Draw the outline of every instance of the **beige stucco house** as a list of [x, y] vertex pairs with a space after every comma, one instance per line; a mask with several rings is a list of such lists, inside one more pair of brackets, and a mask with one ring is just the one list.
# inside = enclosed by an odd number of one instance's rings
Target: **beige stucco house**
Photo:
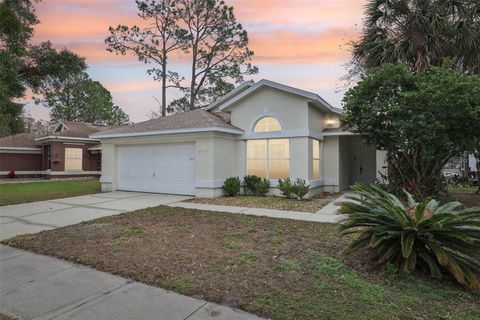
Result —
[[91, 135], [91, 138], [100, 139], [103, 149], [101, 182], [103, 191], [121, 190], [191, 195], [206, 197], [221, 196], [224, 179], [233, 176], [242, 177], [248, 173], [271, 179], [271, 194], [279, 193], [275, 187], [279, 178], [300, 178], [306, 180], [310, 187], [310, 196], [320, 192], [345, 190], [356, 181], [373, 182], [384, 165], [383, 154], [363, 143], [360, 137], [342, 129], [342, 110], [333, 107], [316, 94], [266, 80], [255, 83], [251, 82], [245, 83], [206, 108], [177, 114]]

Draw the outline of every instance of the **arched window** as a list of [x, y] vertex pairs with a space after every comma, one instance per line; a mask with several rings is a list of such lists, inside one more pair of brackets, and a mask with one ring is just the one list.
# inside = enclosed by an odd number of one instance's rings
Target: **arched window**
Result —
[[256, 123], [254, 128], [254, 132], [268, 132], [281, 131], [282, 129], [280, 124], [277, 119], [276, 119], [272, 117], [263, 117]]

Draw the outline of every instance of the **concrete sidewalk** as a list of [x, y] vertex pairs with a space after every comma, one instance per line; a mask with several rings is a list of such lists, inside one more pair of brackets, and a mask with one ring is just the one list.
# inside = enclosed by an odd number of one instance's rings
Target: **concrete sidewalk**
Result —
[[149, 320], [153, 319], [166, 320], [231, 320], [262, 319], [254, 315], [238, 310], [182, 295], [159, 288], [146, 285], [86, 267], [8, 247], [0, 244], [0, 313], [24, 319], [119, 320]]
[[219, 212], [226, 212], [259, 216], [266, 216], [276, 218], [285, 218], [289, 219], [328, 223], [339, 223], [343, 218], [343, 216], [338, 214], [339, 207], [338, 202], [345, 200], [345, 195], [342, 195], [315, 213], [296, 211], [292, 211], [273, 209], [228, 206], [205, 204], [179, 201], [168, 204], [171, 207], [178, 207]]

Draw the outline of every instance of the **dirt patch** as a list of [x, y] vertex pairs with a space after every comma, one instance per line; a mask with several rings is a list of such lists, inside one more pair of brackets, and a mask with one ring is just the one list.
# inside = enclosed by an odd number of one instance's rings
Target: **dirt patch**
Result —
[[308, 212], [316, 212], [324, 206], [339, 197], [342, 194], [336, 193], [323, 193], [314, 197], [300, 201], [295, 199], [287, 199], [289, 198], [275, 196], [275, 197], [242, 196], [230, 197], [208, 198], [193, 198], [185, 201], [188, 202], [217, 205], [262, 208]]
[[335, 225], [273, 218], [175, 208], [160, 206], [39, 233], [34, 235], [19, 236], [3, 242], [6, 244], [88, 265], [101, 270], [188, 295], [235, 307], [274, 319], [429, 319], [434, 318], [457, 319], [473, 319], [480, 311], [480, 297], [464, 291], [448, 282], [435, 282], [421, 278], [406, 278], [376, 270], [369, 262], [369, 252], [363, 252], [347, 258], [342, 253], [349, 239], [338, 237]]
[[472, 192], [454, 192], [450, 194], [455, 200], [460, 202], [466, 206], [469, 207], [480, 207], [480, 194], [479, 194]]

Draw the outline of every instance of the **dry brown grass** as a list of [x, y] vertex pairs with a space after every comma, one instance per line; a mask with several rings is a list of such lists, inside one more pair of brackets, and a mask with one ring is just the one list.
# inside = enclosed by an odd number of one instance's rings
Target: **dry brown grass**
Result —
[[160, 206], [116, 216], [102, 218], [89, 222], [7, 240], [6, 244], [92, 266], [100, 270], [210, 301], [239, 308], [274, 319], [474, 319], [480, 312], [479, 297], [465, 291], [447, 282], [435, 282], [422, 278], [399, 277], [390, 272], [377, 271], [370, 263], [366, 252], [347, 258], [342, 254], [348, 240], [337, 235], [335, 225], [264, 217], [212, 212]]

